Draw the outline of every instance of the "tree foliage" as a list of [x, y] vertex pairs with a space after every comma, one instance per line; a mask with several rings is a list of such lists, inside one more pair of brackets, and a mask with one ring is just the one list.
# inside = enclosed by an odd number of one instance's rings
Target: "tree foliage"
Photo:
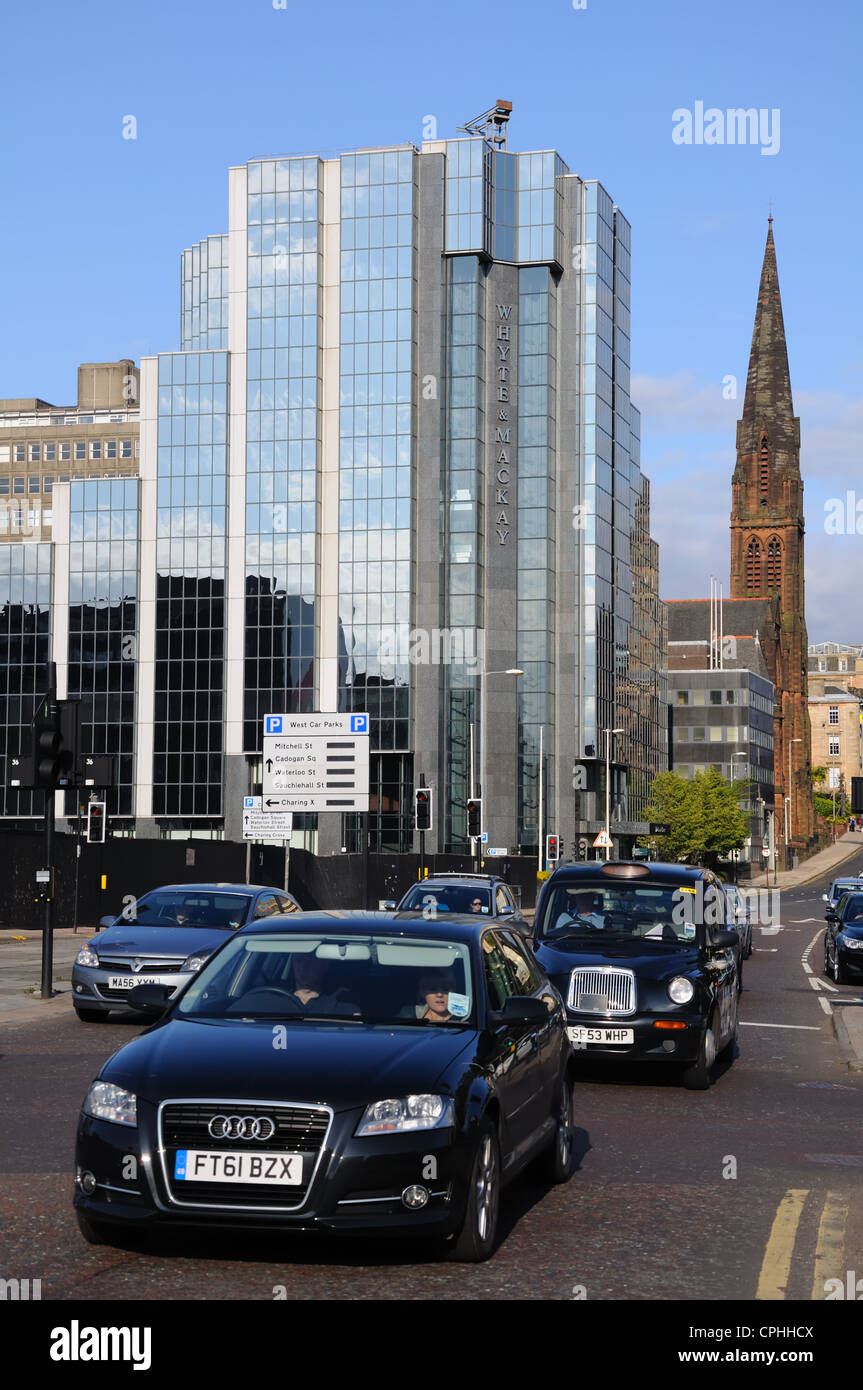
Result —
[[697, 863], [715, 869], [720, 858], [742, 847], [748, 834], [748, 827], [738, 802], [748, 785], [742, 782], [730, 783], [711, 768], [687, 780], [672, 772], [661, 773], [654, 779], [644, 817], [652, 822], [669, 823], [669, 835], [649, 837], [646, 841], [664, 860], [671, 862]]

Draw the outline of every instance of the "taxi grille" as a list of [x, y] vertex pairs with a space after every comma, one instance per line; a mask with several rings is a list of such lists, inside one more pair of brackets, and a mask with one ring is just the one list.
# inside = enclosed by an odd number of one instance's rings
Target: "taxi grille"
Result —
[[575, 1012], [613, 1016], [627, 1015], [635, 1012], [635, 977], [633, 971], [614, 967], [579, 968], [571, 972], [568, 1000], [568, 1007]]
[[[160, 1132], [166, 1183], [171, 1203], [218, 1208], [274, 1209], [291, 1210], [303, 1204], [326, 1140], [332, 1114], [326, 1108], [279, 1102], [215, 1101], [166, 1103], [160, 1109]], [[174, 1156], [181, 1149], [302, 1154], [303, 1176], [300, 1185], [202, 1182], [174, 1179]], [[209, 1121], [218, 1116], [267, 1117], [277, 1125], [273, 1136], [263, 1142], [213, 1139], [208, 1130]]]

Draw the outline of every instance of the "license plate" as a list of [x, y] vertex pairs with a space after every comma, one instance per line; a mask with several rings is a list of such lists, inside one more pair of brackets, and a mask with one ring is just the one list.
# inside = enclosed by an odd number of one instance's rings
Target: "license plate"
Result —
[[269, 1184], [292, 1186], [301, 1185], [303, 1176], [303, 1155], [263, 1152], [256, 1153], [206, 1150], [178, 1150], [175, 1155], [174, 1180], [228, 1183]]
[[125, 989], [129, 990], [139, 985], [162, 984], [177, 984], [176, 977], [167, 977], [156, 975], [121, 975], [109, 977], [108, 987], [112, 989]]
[[566, 1029], [571, 1042], [581, 1044], [594, 1043], [617, 1044], [632, 1044], [634, 1040], [634, 1030], [629, 1028], [571, 1026]]

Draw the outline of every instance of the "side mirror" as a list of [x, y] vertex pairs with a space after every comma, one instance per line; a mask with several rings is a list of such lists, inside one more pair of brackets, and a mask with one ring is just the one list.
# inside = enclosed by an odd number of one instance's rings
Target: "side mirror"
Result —
[[395, 911], [397, 905], [395, 900], [384, 900], [382, 903], [381, 910], [388, 911]]
[[99, 925], [100, 929], [104, 929], [112, 927], [117, 919], [113, 916], [102, 916], [99, 921]]
[[829, 895], [827, 893], [823, 893], [822, 895], [822, 899], [825, 903], [829, 903], [830, 901]]
[[501, 918], [510, 915], [514, 912], [514, 908], [508, 905], [504, 905], [500, 910], [498, 914], [499, 918]]
[[727, 929], [715, 931], [710, 938], [710, 945], [714, 950], [718, 950], [732, 948], [737, 948], [739, 944], [739, 937], [736, 930]]
[[506, 999], [503, 1009], [489, 1013], [489, 1026], [495, 1027], [511, 1023], [546, 1021], [548, 1017], [548, 1011], [544, 1003], [540, 1000], [532, 997], [518, 996], [510, 996]]
[[131, 989], [127, 997], [130, 1007], [137, 1011], [154, 1020], [162, 1016], [167, 1010], [174, 986], [161, 984], [142, 984]]
[[834, 922], [838, 921], [838, 915], [834, 908], [828, 907], [825, 916], [826, 921], [830, 922]]

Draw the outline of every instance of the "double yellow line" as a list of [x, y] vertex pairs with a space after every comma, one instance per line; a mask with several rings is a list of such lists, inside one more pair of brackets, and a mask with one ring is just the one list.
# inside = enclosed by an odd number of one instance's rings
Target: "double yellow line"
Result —
[[[786, 1192], [778, 1206], [766, 1247], [755, 1297], [759, 1300], [785, 1300], [797, 1232], [809, 1189], [791, 1189]], [[811, 1301], [825, 1300], [825, 1282], [832, 1278], [845, 1278], [844, 1237], [850, 1199], [839, 1193], [828, 1191], [820, 1217], [816, 1243]]]

